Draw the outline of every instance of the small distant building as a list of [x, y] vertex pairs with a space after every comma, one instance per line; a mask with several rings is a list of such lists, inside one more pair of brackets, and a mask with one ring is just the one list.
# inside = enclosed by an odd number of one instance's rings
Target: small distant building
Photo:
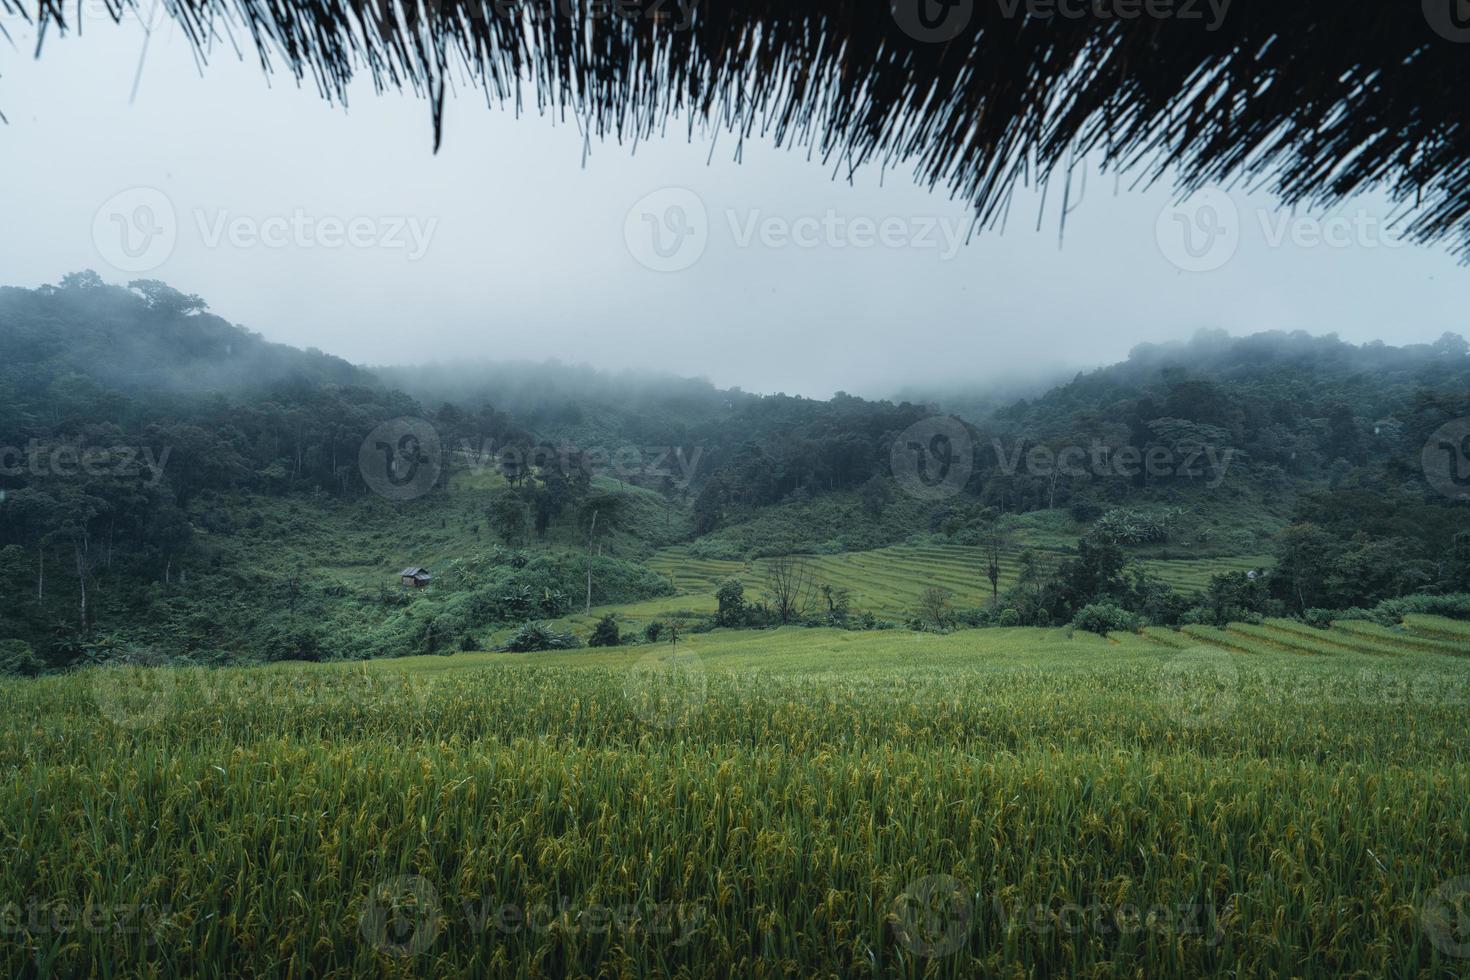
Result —
[[405, 587], [422, 588], [430, 584], [432, 580], [432, 576], [428, 569], [415, 566], [403, 569], [399, 574], [401, 585]]

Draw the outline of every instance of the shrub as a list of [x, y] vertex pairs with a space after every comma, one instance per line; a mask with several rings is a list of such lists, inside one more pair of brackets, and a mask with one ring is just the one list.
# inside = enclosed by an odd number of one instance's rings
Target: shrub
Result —
[[1305, 611], [1302, 616], [1303, 622], [1312, 627], [1323, 630], [1330, 629], [1334, 619], [1341, 618], [1341, 613], [1325, 609], [1313, 608]]
[[1110, 632], [1136, 632], [1140, 627], [1140, 621], [1137, 616], [1115, 605], [1107, 603], [1093, 603], [1080, 609], [1072, 621], [1072, 627], [1106, 636]]
[[619, 645], [621, 641], [619, 629], [613, 614], [609, 613], [601, 617], [595, 625], [588, 642], [589, 647], [614, 647]]
[[1020, 615], [1014, 608], [1008, 608], [1001, 611], [996, 621], [998, 626], [1005, 627], [1014, 627], [1020, 625]]
[[1095, 501], [1087, 499], [1077, 499], [1072, 502], [1069, 509], [1071, 517], [1080, 524], [1090, 524], [1102, 516], [1104, 512], [1103, 507]]
[[745, 620], [744, 584], [738, 578], [731, 578], [723, 583], [717, 591], [718, 611], [716, 620], [719, 625], [729, 627], [743, 625]]
[[1433, 615], [1456, 619], [1470, 619], [1470, 594], [1455, 593], [1443, 595], [1411, 595], [1382, 601], [1371, 611], [1375, 620], [1386, 625], [1398, 625], [1406, 615], [1413, 614]]
[[1094, 531], [1106, 539], [1125, 545], [1132, 545], [1168, 541], [1170, 534], [1170, 522], [1179, 515], [1173, 510], [1167, 511], [1161, 516], [1129, 508], [1117, 508], [1106, 513], [1092, 524]]
[[828, 625], [843, 628], [847, 626], [851, 611], [851, 590], [844, 587], [835, 587], [829, 584], [823, 584], [819, 590], [826, 607], [826, 620]]
[[990, 611], [982, 607], [959, 609], [955, 615], [956, 622], [971, 628], [980, 628], [987, 627], [993, 624], [993, 616]]
[[29, 643], [16, 639], [0, 640], [0, 673], [24, 676], [33, 676], [41, 672], [44, 665]]
[[950, 590], [935, 586], [929, 586], [924, 589], [918, 599], [917, 620], [924, 626], [937, 629], [947, 628], [953, 620], [952, 594]]
[[304, 617], [296, 616], [266, 623], [257, 633], [257, 645], [264, 659], [271, 662], [295, 660], [308, 661], [319, 661], [326, 658], [328, 652], [323, 641], [323, 628], [317, 623], [308, 622]]
[[664, 624], [659, 620], [653, 620], [646, 625], [644, 632], [645, 639], [649, 642], [653, 643], [658, 642], [664, 630]]
[[553, 650], [575, 649], [582, 645], [574, 634], [556, 631], [542, 623], [526, 622], [506, 644], [504, 650], [511, 652], [531, 652]]

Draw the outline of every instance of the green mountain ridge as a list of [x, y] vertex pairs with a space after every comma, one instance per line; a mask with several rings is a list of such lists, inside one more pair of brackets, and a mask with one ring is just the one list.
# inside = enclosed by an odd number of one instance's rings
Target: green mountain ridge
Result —
[[[1296, 334], [1202, 335], [1184, 344], [1139, 346], [1128, 360], [966, 420], [943, 441], [922, 444], [926, 465], [967, 478], [936, 496], [892, 468], [942, 413], [933, 404], [755, 394], [657, 374], [609, 374], [561, 364], [364, 369], [329, 355], [270, 343], [207, 312], [204, 302], [151, 280], [114, 287], [85, 272], [35, 290], [0, 288], [0, 533], [0, 642], [22, 643], [32, 668], [56, 669], [145, 647], [204, 661], [381, 656], [463, 648], [524, 619], [557, 619], [588, 605], [610, 606], [670, 598], [671, 559], [764, 570], [780, 555], [857, 555], [831, 572], [891, 615], [871, 566], [884, 549], [903, 545], [944, 562], [946, 582], [1000, 534], [1006, 536], [1006, 604], [1023, 623], [1065, 624], [1092, 599], [1160, 624], [1202, 615], [1187, 594], [1165, 598], [1170, 580], [1198, 588], [1210, 557], [1234, 573], [1274, 554], [1279, 568], [1245, 596], [1215, 595], [1278, 616], [1460, 590], [1470, 555], [1468, 511], [1426, 483], [1419, 456], [1430, 432], [1470, 413], [1470, 358], [1460, 337], [1399, 349]], [[431, 482], [413, 499], [382, 499], [364, 477], [368, 435], [396, 419], [419, 420], [440, 444]], [[402, 592], [393, 574], [409, 564], [433, 564], [436, 584], [423, 593]], [[1030, 577], [1017, 573], [1028, 548], [1051, 555]], [[1127, 465], [1152, 454], [1172, 461], [1162, 473]], [[965, 614], [980, 624], [1000, 608]], [[1192, 563], [1171, 580], [1169, 561]], [[751, 580], [751, 608], [766, 609]], [[904, 557], [907, 575], [923, 558]]]

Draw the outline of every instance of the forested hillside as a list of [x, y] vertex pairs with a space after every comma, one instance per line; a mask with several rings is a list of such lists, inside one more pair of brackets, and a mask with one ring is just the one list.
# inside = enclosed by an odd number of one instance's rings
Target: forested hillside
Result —
[[[904, 543], [993, 553], [1010, 570], [985, 609], [915, 611], [916, 626], [1069, 623], [1094, 606], [1128, 626], [1363, 608], [1408, 595], [1447, 596], [1470, 589], [1470, 505], [1426, 481], [1422, 452], [1441, 425], [1470, 416], [1470, 356], [1457, 335], [1418, 347], [1355, 346], [1308, 334], [1202, 335], [1185, 344], [1138, 347], [1126, 361], [975, 417], [945, 421], [935, 404], [751, 394], [694, 380], [549, 364], [363, 369], [326, 354], [275, 345], [208, 312], [204, 301], [148, 279], [118, 287], [81, 272], [52, 287], [0, 290], [0, 633], [8, 669], [32, 672], [146, 652], [203, 661], [351, 658], [472, 648], [493, 630], [601, 605], [666, 597], [677, 587], [647, 563], [657, 550], [678, 544], [687, 560], [743, 563], [788, 555], [864, 552]], [[1274, 568], [1262, 577], [1224, 576], [1201, 599], [1148, 576], [1143, 562], [1272, 555]], [[415, 420], [414, 470], [431, 476], [418, 493], [376, 492], [367, 470], [381, 448], [369, 435], [399, 419]], [[405, 592], [395, 574], [403, 566], [433, 567], [432, 588]], [[771, 622], [769, 599], [753, 602], [739, 625]], [[828, 619], [849, 601], [826, 583]]]

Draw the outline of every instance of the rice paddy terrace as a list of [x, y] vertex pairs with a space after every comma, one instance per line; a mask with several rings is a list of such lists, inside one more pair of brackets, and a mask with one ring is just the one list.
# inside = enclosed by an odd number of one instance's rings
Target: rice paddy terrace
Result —
[[[985, 561], [981, 548], [956, 545], [906, 544], [872, 551], [802, 557], [816, 582], [851, 589], [853, 607], [883, 617], [899, 619], [913, 612], [920, 593], [930, 585], [950, 589], [958, 604], [972, 606], [990, 602], [991, 586], [984, 573]], [[659, 550], [646, 564], [669, 579], [680, 594], [712, 597], [721, 582], [732, 577], [745, 580], [747, 588], [757, 591], [769, 559], [746, 562], [704, 558], [691, 555], [685, 546]], [[1244, 571], [1268, 567], [1272, 560], [1266, 556], [1183, 560], [1153, 560], [1140, 563], [1149, 571], [1183, 592], [1203, 592], [1211, 575], [1227, 571]], [[1015, 585], [1021, 569], [1020, 551], [1010, 551], [1001, 562], [1000, 591]], [[1041, 568], [1056, 563], [1061, 552], [1037, 549], [1035, 553]]]
[[1280, 653], [1306, 654], [1331, 656], [1343, 653], [1359, 653], [1390, 657], [1413, 653], [1433, 653], [1464, 656], [1470, 653], [1470, 624], [1438, 617], [1411, 615], [1399, 626], [1389, 627], [1367, 622], [1347, 620], [1334, 622], [1330, 630], [1321, 630], [1294, 620], [1270, 619], [1259, 625], [1235, 623], [1223, 629], [1206, 626], [1186, 626], [1177, 631], [1161, 627], [1148, 627], [1142, 632], [1145, 638], [1170, 648], [1213, 647], [1245, 654]]
[[0, 975], [526, 977], [592, 976], [889, 977], [1065, 976], [1463, 976], [1470, 957], [1463, 910], [1470, 894], [1470, 746], [1463, 734], [1470, 689], [1470, 625], [1416, 615], [1397, 630], [1346, 622], [1324, 632], [1290, 624], [1106, 636], [1038, 629], [967, 630], [950, 635], [793, 628], [689, 635], [681, 644], [530, 654], [477, 653], [364, 662], [223, 669], [102, 667], [0, 687]]

